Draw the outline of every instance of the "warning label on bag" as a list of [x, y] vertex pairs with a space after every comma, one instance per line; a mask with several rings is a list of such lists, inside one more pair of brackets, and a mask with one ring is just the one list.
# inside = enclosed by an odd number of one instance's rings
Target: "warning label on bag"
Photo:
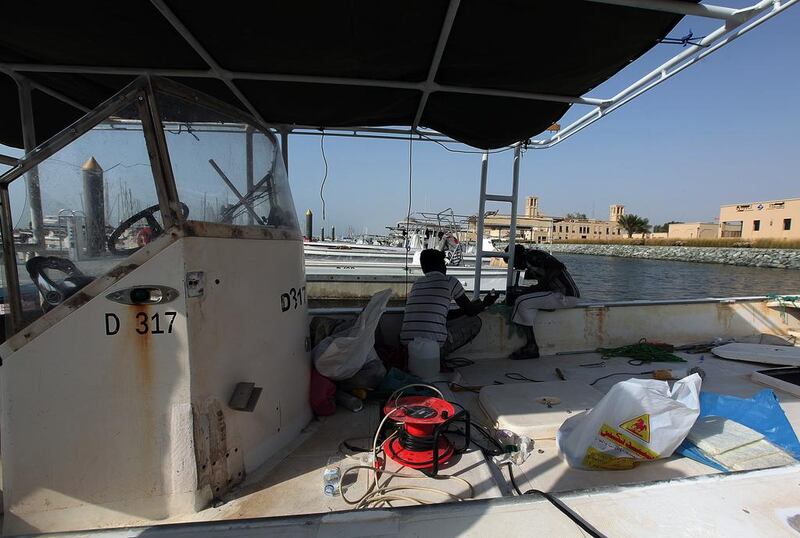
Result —
[[650, 443], [650, 419], [649, 414], [643, 414], [626, 421], [619, 425], [620, 428], [629, 432], [647, 443]]
[[616, 430], [607, 424], [603, 424], [599, 432], [599, 438], [609, 441], [618, 447], [631, 454], [644, 460], [653, 460], [658, 458], [658, 453], [651, 450], [631, 438]]

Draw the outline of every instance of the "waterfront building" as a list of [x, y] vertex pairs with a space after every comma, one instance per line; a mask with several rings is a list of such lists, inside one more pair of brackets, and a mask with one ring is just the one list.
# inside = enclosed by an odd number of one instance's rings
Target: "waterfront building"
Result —
[[[517, 241], [535, 243], [546, 243], [551, 242], [552, 238], [553, 217], [541, 215], [538, 203], [538, 196], [527, 196], [525, 202], [524, 213], [517, 216]], [[484, 235], [489, 238], [504, 241], [508, 241], [510, 230], [510, 215], [487, 212], [484, 219]], [[476, 237], [477, 216], [470, 216], [469, 221], [469, 231], [472, 239]]]
[[[539, 199], [535, 196], [526, 197], [524, 213], [517, 216], [517, 241], [535, 243], [546, 243], [554, 241], [585, 239], [608, 240], [614, 240], [624, 236], [624, 232], [618, 224], [618, 218], [624, 214], [624, 206], [619, 204], [610, 205], [609, 220], [582, 218], [543, 216], [539, 209]], [[487, 213], [484, 220], [484, 236], [502, 241], [508, 240], [510, 228], [510, 215], [505, 215], [494, 213]], [[469, 220], [470, 237], [474, 239], [476, 232], [477, 216], [472, 216]]]
[[800, 239], [800, 198], [785, 199], [724, 205], [720, 208], [719, 226], [720, 230], [720, 237], [727, 237], [749, 239]]

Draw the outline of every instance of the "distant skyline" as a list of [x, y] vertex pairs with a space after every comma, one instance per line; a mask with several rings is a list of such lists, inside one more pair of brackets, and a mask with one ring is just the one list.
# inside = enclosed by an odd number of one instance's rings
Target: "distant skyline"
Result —
[[[800, 153], [797, 134], [800, 121], [800, 62], [793, 56], [800, 48], [800, 7], [794, 7], [554, 148], [528, 151], [522, 157], [519, 212], [524, 211], [524, 196], [538, 195], [541, 213], [556, 216], [577, 212], [605, 220], [610, 204], [622, 203], [627, 211], [648, 218], [653, 225], [669, 221], [715, 221], [720, 205], [761, 200], [800, 197]], [[319, 191], [324, 171], [319, 136], [290, 136], [289, 176], [300, 223], [307, 207], [315, 212], [315, 228], [336, 226], [339, 236], [351, 225], [355, 232], [383, 233], [387, 226], [405, 218], [408, 201], [408, 142], [324, 137], [328, 171], [325, 193], [327, 218], [323, 221]], [[453, 209], [456, 213], [475, 214], [478, 208], [480, 154], [451, 153], [431, 142], [413, 143], [413, 211]], [[589, 94], [596, 97], [609, 97], [680, 50], [680, 46], [662, 44]], [[510, 151], [490, 157], [490, 191], [498, 193], [510, 193], [512, 162]], [[715, 21], [686, 18], [670, 35], [704, 35], [719, 24]], [[559, 122], [564, 125], [588, 109], [577, 105]], [[11, 187], [14, 215], [20, 211], [15, 194], [23, 195], [21, 185]], [[486, 209], [508, 213], [508, 204], [489, 204]], [[726, 0], [723, 4], [743, 7], [753, 2]], [[469, 150], [465, 145], [453, 144], [452, 149]], [[3, 153], [16, 153], [0, 146]]]

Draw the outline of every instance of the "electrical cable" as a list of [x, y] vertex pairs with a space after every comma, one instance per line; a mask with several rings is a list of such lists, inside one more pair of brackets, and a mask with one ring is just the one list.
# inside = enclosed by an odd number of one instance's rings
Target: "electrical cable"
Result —
[[555, 507], [569, 518], [584, 531], [594, 538], [605, 538], [607, 537], [579, 515], [564, 504], [557, 498], [550, 494], [537, 489], [531, 489], [524, 492], [525, 495], [536, 494], [541, 495]]
[[522, 493], [516, 482], [513, 472], [512, 462], [508, 462], [507, 465], [512, 486], [516, 493], [521, 496], [525, 495], [536, 494], [540, 495], [568, 517], [584, 531], [594, 538], [606, 538], [606, 536], [599, 531], [588, 522], [564, 504], [559, 499], [552, 495], [537, 489], [530, 489]]
[[413, 174], [413, 138], [410, 133], [409, 138], [408, 171], [408, 202], [406, 223], [405, 232], [405, 253], [404, 257], [405, 263], [405, 296], [408, 296], [409, 273], [408, 262], [408, 257], [410, 250], [410, 235], [409, 231], [410, 225], [410, 217], [412, 210], [412, 196]]
[[[406, 495], [387, 495], [389, 492], [402, 490], [431, 492], [446, 496], [457, 501], [463, 501], [461, 497], [439, 489], [420, 486], [398, 486], [388, 487], [388, 481], [380, 484], [380, 475], [386, 475], [392, 477], [424, 479], [429, 478], [440, 480], [455, 479], [467, 485], [470, 493], [469, 498], [474, 497], [474, 488], [470, 482], [458, 476], [439, 474], [435, 476], [402, 474], [377, 468], [379, 448], [378, 440], [385, 424], [394, 413], [404, 407], [395, 405], [383, 418], [379, 424], [372, 443], [373, 466], [355, 465], [344, 470], [341, 475], [339, 485], [340, 494], [345, 502], [358, 508], [364, 508], [387, 503], [392, 500], [400, 500], [422, 504], [430, 504], [426, 501]], [[344, 481], [344, 477], [355, 469], [368, 469], [372, 474], [367, 490], [359, 499], [353, 500], [347, 498], [341, 486]], [[429, 384], [418, 383], [404, 386], [396, 390], [389, 398], [387, 402], [397, 402], [406, 389], [417, 387], [425, 387], [437, 393], [440, 398], [444, 399], [440, 390]], [[393, 433], [385, 441], [393, 438], [397, 433]]]
[[[455, 392], [461, 391], [464, 392], [471, 392], [477, 394], [479, 394], [483, 386], [467, 386], [454, 382], [447, 380], [437, 380], [430, 383], [437, 384], [442, 383], [447, 384], [449, 388]], [[460, 407], [463, 409], [465, 408], [453, 400], [452, 404]], [[470, 422], [474, 423], [473, 418]]]
[[501, 153], [515, 149], [511, 146], [500, 149], [488, 151], [480, 150], [460, 150], [451, 148], [446, 145], [440, 141], [429, 137], [419, 132], [419, 136], [433, 142], [437, 144], [446, 150], [453, 153], [472, 154], [494, 154]]
[[[506, 449], [491, 433], [489, 427], [479, 423], [470, 418], [470, 425], [480, 433], [493, 444], [497, 447], [498, 451], [492, 451], [478, 444], [474, 439], [470, 439], [471, 443], [477, 446], [486, 454], [493, 456], [500, 455], [506, 453]], [[466, 437], [466, 434], [457, 429], [455, 430], [448, 430], [448, 433], [456, 433]], [[459, 403], [454, 401], [452, 404], [458, 407], [462, 410], [466, 410], [464, 406]], [[457, 385], [456, 383], [452, 383], [450, 384]]]
[[505, 373], [504, 376], [505, 378], [516, 381], [524, 381], [538, 383], [543, 381], [540, 380], [536, 380], [525, 376], [519, 373], [515, 372], [511, 372], [509, 373]]
[[475, 363], [473, 360], [461, 357], [454, 357], [452, 358], [448, 358], [444, 359], [444, 364], [449, 367], [454, 368], [464, 367], [474, 365]]
[[508, 461], [505, 465], [508, 467], [509, 477], [513, 488], [517, 495], [522, 496], [523, 493], [518, 486], [515, 479], [513, 472], [512, 463]]
[[350, 451], [354, 453], [366, 453], [372, 450], [369, 448], [365, 448], [350, 444], [349, 440], [345, 440], [340, 444]]
[[[394, 500], [403, 500], [423, 504], [431, 504], [427, 501], [409, 496], [386, 495], [386, 493], [403, 490], [431, 492], [445, 496], [456, 501], [464, 501], [462, 497], [440, 489], [425, 486], [401, 485], [388, 487], [388, 481], [380, 486], [376, 480], [359, 499], [350, 499], [340, 490], [341, 497], [344, 502], [357, 508], [364, 508], [385, 501], [387, 497], [402, 497]], [[474, 497], [474, 488], [470, 482], [463, 478], [453, 475], [439, 475], [432, 477], [423, 474], [416, 475], [384, 470], [379, 470], [374, 467], [365, 465], [355, 465], [345, 470], [341, 475], [340, 484], [345, 482], [344, 477], [354, 470], [365, 469], [377, 475], [401, 478], [414, 479], [456, 480], [466, 485], [469, 490], [469, 498]]]
[[[484, 454], [491, 457], [495, 456], [499, 456], [506, 453], [506, 448], [499, 443], [499, 441], [481, 426], [474, 423], [471, 425], [497, 448], [494, 450], [490, 449], [479, 444], [471, 438], [472, 443], [479, 447]], [[465, 435], [460, 430], [456, 430], [458, 434]]]
[[[328, 175], [328, 164], [327, 159], [325, 153], [324, 142], [325, 133], [323, 129], [320, 139], [321, 154], [324, 164], [324, 174], [323, 179], [320, 186], [320, 197], [322, 205], [322, 218], [324, 222], [326, 218], [326, 203], [324, 197], [324, 188]], [[324, 241], [324, 237], [320, 239]]]
[[655, 371], [643, 371], [641, 372], [621, 372], [609, 374], [596, 379], [588, 384], [591, 386], [595, 385], [598, 382], [604, 379], [609, 378], [614, 376], [625, 375], [638, 375], [653, 374]]
[[393, 392], [387, 401], [387, 403], [394, 401], [396, 402], [402, 395], [406, 389], [411, 388], [418, 387], [427, 388], [434, 391], [440, 399], [445, 400], [443, 393], [437, 388], [431, 384], [421, 383], [412, 383], [414, 384], [409, 384], [402, 387]]

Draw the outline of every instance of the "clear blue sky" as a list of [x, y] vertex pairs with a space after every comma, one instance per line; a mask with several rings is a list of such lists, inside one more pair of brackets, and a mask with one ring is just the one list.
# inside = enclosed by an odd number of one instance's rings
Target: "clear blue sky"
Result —
[[[670, 220], [713, 221], [721, 204], [779, 198], [800, 197], [800, 148], [797, 134], [800, 117], [800, 60], [800, 7], [795, 7], [554, 148], [527, 152], [522, 160], [520, 195], [538, 194], [542, 211], [550, 215], [580, 212], [606, 219], [610, 203], [624, 203], [628, 212], [647, 217], [654, 224]], [[319, 136], [291, 136], [290, 141], [290, 176], [296, 209], [301, 216], [310, 207], [315, 213], [315, 227], [336, 225], [339, 236], [351, 225], [357, 232], [381, 233], [385, 226], [405, 218], [408, 199], [408, 142], [325, 137], [329, 173], [326, 186], [327, 218], [323, 223], [319, 190], [324, 171]], [[453, 154], [430, 142], [418, 142], [413, 145], [413, 210], [436, 211], [451, 207], [458, 213], [475, 214], [478, 203], [480, 156]], [[681, 49], [674, 45], [661, 45], [590, 94], [596, 97], [609, 97]], [[490, 190], [499, 193], [510, 191], [511, 153], [493, 155], [490, 162]], [[114, 172], [123, 178], [146, 173], [135, 165], [144, 160], [143, 148], [134, 148]], [[691, 31], [702, 36], [718, 25], [716, 21], [687, 18], [672, 32], [675, 37]], [[11, 187], [15, 216], [20, 212], [24, 193], [21, 181]], [[561, 122], [563, 126], [588, 109], [575, 106]], [[120, 160], [107, 156], [102, 163], [106, 168]], [[84, 155], [69, 160], [76, 170]], [[723, 3], [739, 7], [755, 0]], [[488, 207], [507, 211], [507, 206]]]

